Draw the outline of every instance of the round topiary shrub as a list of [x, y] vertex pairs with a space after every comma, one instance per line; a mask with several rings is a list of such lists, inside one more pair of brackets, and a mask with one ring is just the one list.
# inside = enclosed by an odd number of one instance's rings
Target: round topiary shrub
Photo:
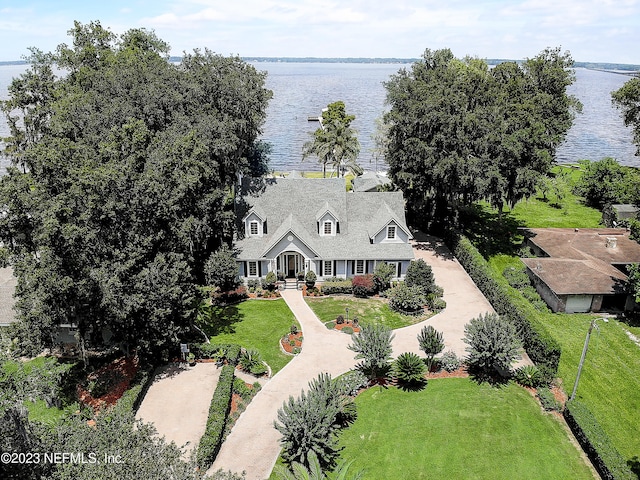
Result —
[[422, 287], [418, 286], [410, 287], [403, 283], [402, 283], [388, 291], [389, 305], [391, 309], [401, 313], [412, 314], [417, 314], [423, 312], [423, 307], [426, 303], [426, 299]]
[[312, 271], [310, 270], [306, 273], [305, 278], [305, 283], [308, 289], [309, 288], [313, 288], [317, 279], [317, 278], [316, 274]]
[[267, 274], [264, 281], [264, 287], [268, 290], [272, 291], [275, 289], [277, 280], [276, 274], [272, 271], [271, 271], [267, 273]]

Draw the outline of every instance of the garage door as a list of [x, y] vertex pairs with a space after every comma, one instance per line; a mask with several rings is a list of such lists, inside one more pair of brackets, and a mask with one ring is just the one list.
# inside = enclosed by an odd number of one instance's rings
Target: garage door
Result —
[[579, 313], [586, 312], [590, 311], [592, 300], [592, 295], [572, 295], [567, 297], [565, 312], [570, 313]]

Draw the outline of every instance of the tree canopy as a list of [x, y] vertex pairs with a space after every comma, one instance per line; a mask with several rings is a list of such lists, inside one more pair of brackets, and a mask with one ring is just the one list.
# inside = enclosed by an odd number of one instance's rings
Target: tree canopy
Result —
[[640, 156], [640, 77], [635, 77], [626, 82], [620, 89], [612, 93], [612, 100], [615, 106], [622, 110], [625, 125], [633, 127], [634, 141], [637, 147], [636, 156]]
[[350, 126], [351, 122], [355, 119], [355, 115], [347, 115], [344, 102], [338, 101], [330, 104], [323, 112], [321, 119], [321, 126], [312, 133], [313, 138], [303, 145], [303, 160], [311, 156], [316, 156], [323, 167], [323, 175], [326, 176], [326, 167], [329, 163], [339, 175], [348, 170], [357, 176], [363, 171], [356, 161], [360, 151], [360, 145], [355, 131]]
[[547, 173], [554, 160], [555, 151], [571, 125], [574, 112], [580, 108], [579, 102], [565, 92], [573, 81], [572, 60], [568, 53], [561, 54], [559, 49], [546, 49], [537, 56], [522, 63], [506, 62], [490, 69], [485, 61], [468, 57], [459, 60], [447, 49], [433, 51], [427, 49], [420, 60], [413, 64], [410, 70], [403, 68], [385, 84], [390, 111], [383, 117], [389, 128], [389, 141], [386, 157], [392, 179], [404, 192], [413, 214], [430, 214], [444, 219], [450, 209], [484, 198], [500, 209], [505, 204], [514, 205], [517, 201], [534, 193], [540, 177]]
[[85, 25], [77, 22], [69, 32], [73, 42], [47, 54], [33, 48], [28, 71], [11, 82], [8, 99], [0, 105], [10, 124], [6, 153], [13, 163], [0, 182], [0, 200], [5, 212], [0, 219], [0, 236], [8, 250], [18, 280], [17, 307], [24, 332], [36, 332], [43, 343], [51, 342], [56, 324], [75, 322], [82, 337], [100, 343], [103, 327], [126, 347], [141, 347], [149, 352], [177, 339], [191, 323], [195, 312], [196, 284], [205, 283], [204, 264], [210, 255], [233, 236], [233, 186], [238, 174], [261, 168], [268, 149], [258, 141], [271, 92], [264, 87], [265, 75], [236, 57], [223, 57], [208, 50], [185, 54], [180, 64], [169, 63], [169, 46], [150, 31], [135, 28], [118, 37], [95, 21]]

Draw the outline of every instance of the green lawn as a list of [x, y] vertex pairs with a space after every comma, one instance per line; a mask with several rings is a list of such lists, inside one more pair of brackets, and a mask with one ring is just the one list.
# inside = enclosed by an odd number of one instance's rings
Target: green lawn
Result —
[[[625, 324], [611, 318], [608, 323], [597, 320], [598, 330], [593, 331], [587, 355], [581, 375], [576, 397], [590, 409], [613, 443], [626, 460], [640, 455], [640, 389], [640, 346], [636, 345], [624, 331], [631, 330], [637, 332], [638, 328], [631, 329]], [[547, 314], [543, 320], [549, 332], [561, 343], [562, 351], [559, 369], [559, 375], [563, 382], [565, 391], [570, 395], [575, 381], [579, 362], [589, 324], [593, 316], [585, 314]]]
[[358, 298], [346, 296], [329, 296], [325, 297], [305, 297], [306, 302], [322, 322], [334, 321], [339, 314], [346, 318], [346, 313], [345, 309], [349, 307], [349, 318], [350, 320], [357, 316], [359, 320], [360, 324], [365, 324], [380, 323], [388, 326], [393, 329], [399, 328], [420, 322], [429, 317], [427, 316], [409, 316], [400, 314], [391, 310], [384, 299], [374, 298]]
[[299, 324], [282, 298], [276, 300], [248, 300], [231, 306], [215, 308], [212, 322], [206, 325], [200, 325], [211, 338], [211, 342], [222, 343], [236, 343], [246, 348], [250, 348], [259, 350], [263, 358], [270, 366], [274, 374], [284, 367], [293, 357], [280, 352], [279, 339], [289, 332], [292, 324], [296, 324], [299, 329]]
[[426, 389], [419, 392], [407, 392], [394, 388], [371, 388], [357, 398], [358, 417], [355, 423], [341, 434], [340, 444], [345, 447], [340, 458], [353, 459], [352, 470], [364, 469], [364, 478], [371, 479], [409, 478], [414, 479], [460, 479], [465, 478], [490, 479], [590, 479], [594, 478], [559, 421], [550, 414], [543, 414], [537, 402], [526, 390], [513, 384], [500, 388], [477, 384], [468, 379], [431, 379]]

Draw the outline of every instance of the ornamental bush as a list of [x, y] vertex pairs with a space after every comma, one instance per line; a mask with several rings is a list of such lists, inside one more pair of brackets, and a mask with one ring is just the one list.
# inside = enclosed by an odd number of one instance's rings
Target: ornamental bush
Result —
[[355, 297], [367, 297], [375, 294], [375, 287], [373, 275], [360, 275], [353, 277], [352, 282], [352, 291]]
[[410, 287], [417, 286], [421, 288], [425, 295], [434, 291], [435, 285], [435, 281], [431, 266], [426, 263], [422, 258], [417, 260], [411, 261], [405, 276], [405, 284]]
[[375, 270], [373, 274], [373, 279], [375, 287], [377, 292], [381, 292], [386, 290], [390, 287], [390, 283], [395, 274], [395, 266], [384, 262], [379, 262], [376, 266]]
[[399, 355], [397, 359], [393, 362], [392, 371], [392, 375], [400, 382], [406, 384], [411, 384], [424, 383], [427, 369], [423, 361], [419, 356], [412, 352], [406, 352]]
[[539, 387], [537, 391], [536, 395], [540, 401], [543, 408], [547, 411], [561, 411], [562, 407], [561, 403], [557, 401], [554, 395], [549, 388], [545, 387]]
[[465, 333], [464, 342], [469, 345], [466, 349], [468, 355], [466, 360], [471, 371], [481, 380], [492, 380], [500, 377], [505, 378], [509, 376], [512, 362], [518, 358], [521, 344], [516, 332], [514, 325], [495, 314], [487, 313], [471, 320], [464, 328]]
[[445, 347], [442, 332], [435, 330], [433, 326], [429, 325], [423, 327], [417, 337], [418, 338], [419, 348], [427, 355], [426, 364], [429, 371], [431, 369], [435, 355], [439, 354]]
[[326, 295], [341, 294], [351, 294], [353, 290], [352, 284], [351, 280], [338, 279], [340, 280], [323, 281], [322, 286], [322, 293]]
[[445, 371], [449, 372], [453, 372], [459, 369], [461, 365], [461, 362], [455, 352], [451, 351], [447, 351], [442, 355], [440, 359], [440, 363]]
[[363, 360], [356, 367], [372, 379], [388, 374], [392, 350], [391, 342], [395, 335], [388, 326], [381, 324], [374, 324], [372, 325], [364, 325], [359, 333], [352, 336], [352, 343], [347, 347], [358, 354], [354, 358]]
[[399, 285], [391, 289], [386, 293], [389, 300], [389, 305], [392, 310], [406, 314], [417, 314], [421, 313], [426, 302], [426, 299], [422, 287], [418, 286], [409, 287], [404, 283], [400, 283]]
[[514, 378], [516, 382], [523, 386], [535, 388], [540, 386], [544, 384], [544, 380], [542, 375], [538, 368], [534, 365], [526, 365], [517, 369], [514, 374]]
[[263, 284], [266, 289], [272, 291], [274, 290], [276, 286], [277, 278], [276, 274], [272, 271], [271, 271], [269, 272], [268, 272], [264, 280]]

